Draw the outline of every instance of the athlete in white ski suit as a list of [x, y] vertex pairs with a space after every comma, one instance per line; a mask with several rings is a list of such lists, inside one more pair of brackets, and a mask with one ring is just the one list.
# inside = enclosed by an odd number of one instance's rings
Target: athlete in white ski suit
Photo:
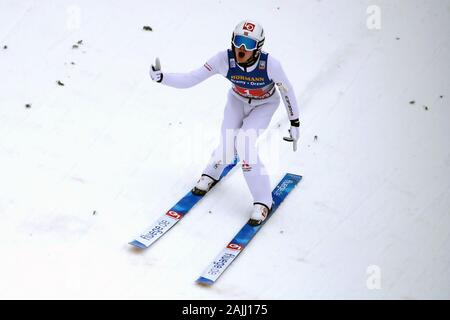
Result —
[[256, 150], [256, 139], [268, 126], [280, 102], [280, 96], [276, 89], [278, 84], [287, 112], [288, 117], [291, 122], [290, 137], [285, 140], [294, 142], [294, 152], [299, 135], [299, 115], [297, 103], [294, 91], [279, 61], [261, 50], [264, 39], [264, 32], [261, 26], [254, 21], [246, 20], [237, 25], [233, 33], [232, 44], [232, 49], [221, 51], [211, 58], [201, 67], [188, 73], [161, 73], [158, 58], [156, 65], [151, 67], [150, 72], [152, 79], [165, 85], [177, 88], [189, 88], [216, 74], [220, 74], [232, 82], [232, 86], [228, 93], [228, 97], [221, 127], [221, 143], [214, 151], [208, 164], [204, 170], [199, 185], [206, 178], [209, 187], [219, 179], [224, 168], [233, 161], [236, 153], [242, 161], [242, 167], [244, 176], [253, 198], [254, 208], [252, 215], [253, 223], [260, 224], [267, 216], [272, 204], [270, 180]]

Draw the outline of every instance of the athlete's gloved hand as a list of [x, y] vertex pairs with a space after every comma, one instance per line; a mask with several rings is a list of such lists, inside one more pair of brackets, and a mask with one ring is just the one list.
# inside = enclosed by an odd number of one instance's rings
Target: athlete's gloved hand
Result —
[[289, 142], [293, 142], [293, 151], [296, 151], [297, 149], [297, 142], [299, 138], [299, 126], [300, 124], [299, 119], [295, 119], [290, 121], [291, 122], [291, 126], [289, 130], [290, 136], [291, 137], [285, 137], [282, 139]]
[[150, 72], [150, 76], [153, 81], [160, 82], [162, 81], [163, 75], [161, 71], [161, 67], [159, 58], [156, 58], [155, 61], [155, 65], [151, 65]]

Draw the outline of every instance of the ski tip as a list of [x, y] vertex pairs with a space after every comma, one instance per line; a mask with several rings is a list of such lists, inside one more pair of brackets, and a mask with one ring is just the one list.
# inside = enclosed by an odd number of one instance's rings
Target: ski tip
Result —
[[214, 281], [203, 277], [199, 277], [196, 281], [197, 284], [203, 286], [208, 287], [212, 285], [213, 283], [214, 285]]
[[287, 176], [298, 181], [300, 181], [302, 178], [302, 176], [300, 175], [290, 173], [286, 173], [286, 177]]
[[132, 240], [134, 241], [129, 242], [129, 244], [135, 247], [142, 249], [146, 249], [146, 246], [140, 242], [136, 240]]

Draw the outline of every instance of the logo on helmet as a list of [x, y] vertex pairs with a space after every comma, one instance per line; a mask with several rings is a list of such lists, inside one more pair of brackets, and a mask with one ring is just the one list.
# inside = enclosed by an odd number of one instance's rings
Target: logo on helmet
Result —
[[249, 22], [245, 22], [247, 23], [244, 23], [243, 28], [243, 30], [247, 30], [248, 31], [253, 32], [255, 28], [255, 25]]

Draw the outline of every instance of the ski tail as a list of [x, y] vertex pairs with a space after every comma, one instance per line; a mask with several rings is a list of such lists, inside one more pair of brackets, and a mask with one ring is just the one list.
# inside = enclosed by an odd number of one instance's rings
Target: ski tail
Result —
[[215, 283], [216, 281], [231, 264], [250, 242], [256, 234], [275, 212], [288, 195], [300, 181], [303, 177], [298, 175], [287, 173], [275, 188], [272, 193], [273, 203], [272, 209], [269, 215], [260, 225], [254, 226], [251, 225], [247, 222], [207, 268], [200, 277], [196, 280], [197, 284], [205, 285], [209, 286]]
[[[150, 227], [133, 240], [129, 242], [129, 244], [140, 249], [145, 249], [149, 247], [165, 234], [189, 212], [204, 196], [195, 194], [191, 190], [170, 209], [165, 213]], [[225, 167], [220, 177], [219, 181], [223, 178], [235, 167], [239, 160], [238, 158], [235, 158], [233, 162]]]

